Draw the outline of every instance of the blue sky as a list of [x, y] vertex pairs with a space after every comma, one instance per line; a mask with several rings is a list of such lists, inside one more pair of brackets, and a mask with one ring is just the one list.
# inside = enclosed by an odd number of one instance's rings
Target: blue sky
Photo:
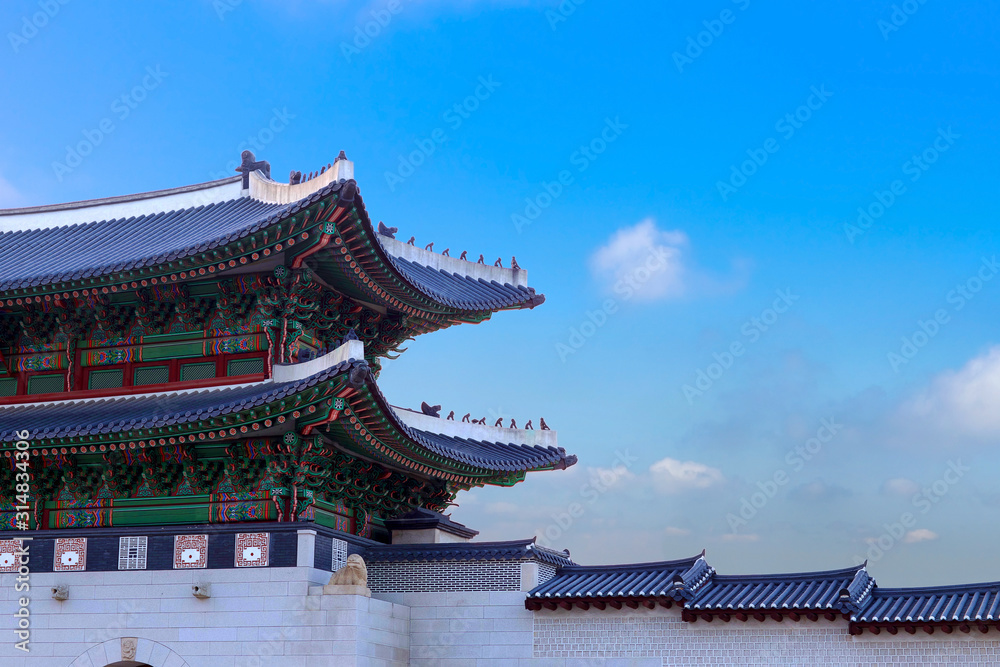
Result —
[[[453, 516], [493, 540], [535, 536], [587, 563], [680, 558], [707, 548], [711, 563], [724, 572], [769, 572], [844, 567], [867, 555], [880, 584], [896, 585], [996, 579], [1000, 413], [1000, 355], [997, 203], [999, 10], [991, 3], [862, 1], [836, 4], [720, 0], [688, 3], [437, 0], [360, 3], [232, 0], [128, 3], [39, 0], [3, 4], [0, 55], [0, 207], [33, 205], [145, 191], [200, 182], [228, 174], [248, 142], [277, 178], [326, 165], [343, 149], [352, 160], [369, 212], [420, 243], [517, 260], [548, 299], [543, 307], [419, 338], [381, 377], [386, 393], [399, 404], [437, 403], [476, 416], [546, 419], [581, 462], [571, 471], [537, 474], [517, 487], [463, 493]], [[87, 156], [70, 154], [85, 139], [97, 145]]]

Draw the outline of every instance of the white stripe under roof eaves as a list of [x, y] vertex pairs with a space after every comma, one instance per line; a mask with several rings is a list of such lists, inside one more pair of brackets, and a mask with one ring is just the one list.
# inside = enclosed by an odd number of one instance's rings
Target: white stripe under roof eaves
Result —
[[161, 397], [165, 398], [173, 396], [189, 394], [199, 392], [213, 392], [225, 390], [232, 390], [255, 386], [264, 387], [274, 383], [270, 379], [258, 382], [183, 389], [158, 392], [138, 393], [99, 397], [75, 398], [60, 399], [34, 403], [22, 403], [0, 406], [0, 410], [22, 408], [37, 408], [58, 405], [83, 404], [107, 401], [112, 401]]

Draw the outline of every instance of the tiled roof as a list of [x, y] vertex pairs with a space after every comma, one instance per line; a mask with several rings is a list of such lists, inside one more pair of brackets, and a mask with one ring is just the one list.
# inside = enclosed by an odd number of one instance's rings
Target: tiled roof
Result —
[[[285, 382], [266, 381], [255, 384], [194, 391], [171, 392], [96, 399], [80, 399], [54, 402], [0, 406], [0, 442], [15, 441], [15, 431], [28, 430], [34, 439], [44, 439], [127, 432], [138, 429], [152, 429], [178, 424], [193, 423], [267, 404], [298, 393], [356, 367], [368, 370], [367, 362], [350, 359], [302, 379]], [[577, 458], [565, 454], [563, 448], [543, 447], [512, 443], [468, 441], [426, 431], [416, 431], [399, 422], [398, 428], [415, 443], [449, 460], [496, 472], [525, 471], [549, 467], [571, 465]], [[371, 374], [366, 373], [368, 389], [381, 393]]]
[[664, 562], [609, 566], [575, 566], [563, 567], [553, 578], [537, 587], [528, 593], [528, 598], [620, 598], [669, 597], [678, 600], [688, 597], [688, 592], [696, 591], [714, 572], [702, 554], [692, 558]]
[[609, 566], [589, 566], [567, 565], [560, 568], [555, 576], [529, 592], [525, 604], [528, 610], [587, 609], [599, 609], [661, 605], [669, 607], [675, 601], [683, 604], [682, 619], [689, 622], [719, 618], [723, 621], [789, 617], [795, 621], [803, 617], [816, 621], [821, 616], [833, 621], [842, 614], [850, 616], [850, 634], [859, 635], [868, 630], [877, 635], [884, 628], [895, 635], [900, 627], [913, 634], [920, 625], [929, 633], [940, 627], [947, 634], [958, 629], [968, 634], [974, 628], [984, 633], [1000, 626], [1000, 582], [926, 588], [879, 589], [867, 570], [867, 563], [847, 569], [804, 573], [764, 575], [717, 575], [703, 555], [694, 558], [656, 563]]
[[98, 276], [159, 264], [206, 251], [252, 233], [306, 204], [286, 205], [267, 204], [246, 197], [220, 203], [170, 212], [37, 230], [0, 233], [0, 291]]
[[866, 600], [874, 584], [863, 566], [848, 569], [820, 572], [755, 576], [717, 575], [686, 605], [688, 609], [707, 610], [836, 610], [845, 612], [858, 609]]
[[495, 310], [527, 304], [533, 300], [545, 299], [536, 295], [533, 289], [522, 286], [502, 285], [495, 281], [488, 282], [481, 278], [479, 279], [421, 265], [406, 259], [389, 255], [392, 262], [399, 272], [411, 283], [434, 300], [457, 309], [476, 310], [484, 309]]
[[852, 621], [864, 623], [953, 622], [1000, 621], [1000, 582], [980, 584], [926, 588], [877, 589], [872, 593], [870, 602], [863, 610], [852, 617]]
[[[202, 253], [236, 241], [303, 211], [317, 202], [340, 190], [344, 203], [352, 202], [372, 238], [379, 239], [372, 226], [354, 181], [338, 181], [325, 186], [298, 201], [288, 204], [267, 203], [248, 197], [166, 212], [49, 228], [0, 233], [0, 291], [37, 286], [108, 275], [161, 264]], [[379, 241], [379, 247], [402, 278], [418, 291], [438, 303], [457, 310], [489, 311], [525, 306], [533, 307], [545, 300], [531, 288], [478, 279], [433, 268], [390, 254]]]
[[856, 611], [867, 604], [875, 585], [864, 566], [824, 572], [754, 576], [719, 576], [707, 562], [703, 553], [692, 558], [654, 563], [608, 566], [571, 566], [560, 569], [556, 576], [528, 593], [529, 608], [537, 608], [537, 604], [529, 601], [542, 599], [631, 600], [650, 598], [668, 598], [683, 603], [686, 610], [727, 611], [833, 610], [846, 613]]
[[301, 380], [280, 383], [264, 382], [251, 385], [197, 391], [140, 395], [98, 399], [69, 400], [49, 403], [0, 406], [0, 442], [13, 442], [15, 430], [29, 430], [34, 438], [72, 437], [93, 434], [107, 434], [196, 422], [266, 404], [297, 393], [355, 367], [367, 367], [367, 361], [348, 360]]
[[513, 561], [534, 560], [558, 566], [573, 565], [568, 552], [555, 551], [535, 544], [534, 540], [521, 540], [519, 541], [451, 543], [400, 545], [388, 545], [368, 548], [364, 555], [365, 560], [371, 562], [479, 561]]
[[529, 446], [515, 443], [478, 441], [409, 428], [404, 425], [408, 435], [431, 451], [455, 460], [479, 467], [510, 472], [529, 470], [551, 465], [564, 468], [576, 463], [577, 457], [573, 455], [567, 455], [564, 449], [560, 447]]
[[575, 455], [568, 455], [563, 447], [529, 446], [523, 443], [495, 442], [472, 440], [410, 427], [399, 416], [374, 381], [370, 381], [367, 386], [373, 397], [379, 404], [381, 410], [394, 418], [394, 427], [415, 442], [435, 453], [466, 464], [495, 471], [516, 472], [535, 470], [549, 467], [566, 468], [576, 464], [578, 459]]

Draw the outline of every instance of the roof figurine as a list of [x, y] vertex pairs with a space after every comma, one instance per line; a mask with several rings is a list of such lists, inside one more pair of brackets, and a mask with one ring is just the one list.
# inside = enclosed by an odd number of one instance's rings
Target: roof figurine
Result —
[[249, 181], [250, 173], [256, 171], [260, 171], [265, 177], [270, 178], [270, 164], [266, 161], [257, 161], [253, 153], [248, 150], [244, 150], [241, 154], [241, 165], [235, 169], [242, 174], [242, 179], [243, 189], [249, 189]]
[[379, 234], [395, 239], [395, 235], [398, 231], [398, 227], [387, 227], [381, 220], [378, 224], [378, 228]]

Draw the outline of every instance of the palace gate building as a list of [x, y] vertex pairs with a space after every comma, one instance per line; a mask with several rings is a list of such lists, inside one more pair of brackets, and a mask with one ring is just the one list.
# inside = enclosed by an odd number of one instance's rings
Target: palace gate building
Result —
[[[287, 184], [272, 180], [269, 165], [245, 151], [239, 176], [194, 186], [92, 201], [0, 211], [0, 293], [0, 665], [75, 667], [397, 666], [644, 667], [680, 664], [997, 664], [1000, 660], [1000, 584], [908, 589], [880, 589], [865, 565], [835, 571], [755, 576], [717, 574], [703, 553], [686, 559], [620, 566], [585, 566], [532, 540], [487, 543], [443, 513], [461, 491], [486, 485], [514, 486], [530, 472], [555, 471], [576, 464], [542, 419], [515, 424], [441, 412], [437, 406], [394, 407], [378, 387], [382, 363], [398, 355], [405, 341], [449, 326], [486, 321], [499, 311], [531, 309], [544, 303], [517, 263], [424, 248], [369, 218], [347, 156], [310, 175], [293, 172]], [[327, 585], [337, 571], [363, 577], [349, 585]]]

